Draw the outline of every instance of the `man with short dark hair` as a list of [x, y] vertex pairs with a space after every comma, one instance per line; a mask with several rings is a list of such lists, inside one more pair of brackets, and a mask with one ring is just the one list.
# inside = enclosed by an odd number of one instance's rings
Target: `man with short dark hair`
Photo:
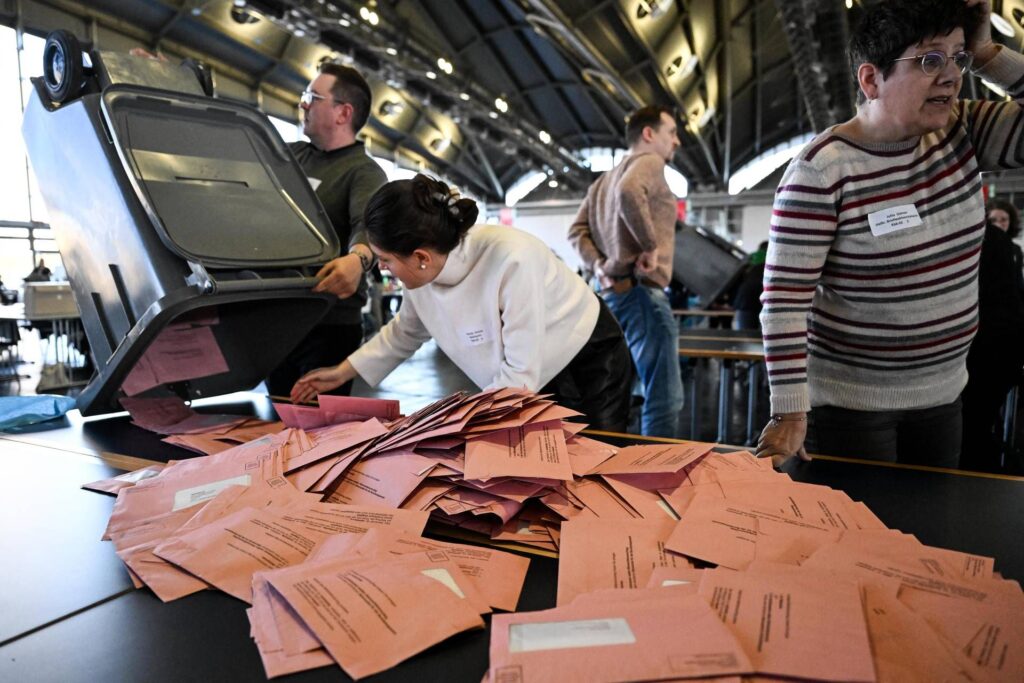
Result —
[[[297, 379], [310, 370], [340, 363], [361, 344], [363, 335], [361, 309], [367, 298], [364, 274], [374, 262], [363, 229], [363, 211], [368, 200], [387, 180], [384, 172], [367, 154], [361, 141], [355, 136], [368, 120], [372, 99], [371, 89], [359, 72], [347, 66], [326, 62], [301, 97], [303, 131], [310, 141], [293, 143], [290, 148], [308, 177], [327, 213], [345, 253], [324, 265], [317, 275], [321, 280], [313, 290], [333, 293], [339, 299], [326, 316], [270, 375], [266, 384], [271, 395], [287, 396]], [[351, 384], [346, 384], [333, 392], [349, 394]]]
[[591, 187], [568, 235], [588, 269], [595, 275], [604, 299], [622, 327], [642, 384], [644, 403], [641, 415], [641, 432], [649, 436], [676, 437], [683, 400], [683, 391], [678, 362], [678, 330], [665, 289], [671, 280], [676, 218], [676, 200], [664, 177], [665, 167], [679, 145], [676, 120], [669, 108], [647, 105], [629, 116], [625, 133], [629, 153], [618, 166], [600, 177]]

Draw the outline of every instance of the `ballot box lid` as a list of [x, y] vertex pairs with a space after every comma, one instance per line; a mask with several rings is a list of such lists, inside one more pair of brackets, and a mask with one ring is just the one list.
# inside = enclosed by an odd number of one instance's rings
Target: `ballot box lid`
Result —
[[676, 234], [673, 265], [673, 278], [698, 295], [703, 305], [709, 305], [729, 290], [741, 273], [745, 263], [745, 254], [726, 240], [701, 227], [685, 225]]
[[128, 177], [163, 243], [172, 251], [186, 259], [216, 269], [291, 267], [325, 262], [338, 256], [340, 245], [326, 213], [297, 162], [267, 117], [249, 104], [234, 101], [160, 90], [143, 86], [119, 84], [104, 89], [101, 105], [105, 122]]

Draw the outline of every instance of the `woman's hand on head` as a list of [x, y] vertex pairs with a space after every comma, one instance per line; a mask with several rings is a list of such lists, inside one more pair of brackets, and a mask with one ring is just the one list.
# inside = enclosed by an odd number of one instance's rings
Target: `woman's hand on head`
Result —
[[975, 66], [982, 66], [990, 60], [998, 50], [998, 46], [992, 41], [991, 22], [991, 0], [963, 0], [968, 7], [980, 6], [982, 15], [974, 35], [965, 35], [966, 48], [975, 54]]

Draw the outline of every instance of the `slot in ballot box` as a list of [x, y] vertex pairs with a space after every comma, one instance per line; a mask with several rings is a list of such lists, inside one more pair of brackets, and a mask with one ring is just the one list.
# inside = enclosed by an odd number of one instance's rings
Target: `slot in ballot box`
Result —
[[[47, 38], [44, 76], [35, 79], [23, 121], [23, 134], [89, 343], [97, 373], [77, 400], [82, 415], [120, 411], [119, 397], [166, 386], [186, 400], [254, 387], [274, 368], [328, 310], [335, 297], [311, 292], [319, 266], [338, 255], [339, 244], [328, 218], [298, 164], [266, 116], [248, 104], [208, 96], [212, 86], [193, 65], [179, 68], [151, 59], [94, 51], [82, 54], [73, 36], [60, 31]], [[186, 353], [175, 347], [188, 337], [193, 345]], [[133, 378], [144, 365], [149, 382]]]

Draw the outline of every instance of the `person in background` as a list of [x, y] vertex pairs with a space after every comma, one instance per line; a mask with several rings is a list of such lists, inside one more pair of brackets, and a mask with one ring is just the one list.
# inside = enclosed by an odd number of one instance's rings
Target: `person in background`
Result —
[[[369, 156], [356, 136], [368, 119], [372, 100], [370, 88], [357, 70], [326, 61], [301, 97], [302, 125], [309, 142], [293, 142], [290, 147], [324, 207], [345, 253], [324, 265], [317, 275], [321, 280], [313, 290], [332, 293], [339, 299], [324, 318], [267, 378], [268, 393], [279, 396], [287, 395], [298, 378], [314, 368], [340, 363], [361, 344], [363, 337], [362, 308], [367, 299], [367, 287], [364, 275], [373, 266], [373, 255], [367, 244], [362, 222], [366, 202], [386, 181], [386, 174]], [[351, 385], [345, 384], [330, 391], [348, 395]]]
[[1021, 296], [1024, 297], [1024, 252], [1019, 244], [1015, 241], [1021, 234], [1020, 217], [1018, 209], [1009, 201], [996, 197], [989, 201], [986, 206], [987, 222], [997, 228], [1003, 231], [1010, 240], [1010, 246], [1012, 250], [1012, 257], [1015, 269], [1017, 288]]
[[[977, 271], [985, 223], [980, 171], [1018, 167], [1024, 157], [1024, 56], [992, 42], [989, 0], [888, 0], [870, 6], [850, 38], [849, 51], [859, 86], [860, 100], [854, 118], [823, 131], [790, 162], [775, 197], [764, 283], [762, 323], [771, 392], [772, 418], [763, 431], [756, 452], [780, 465], [793, 456], [809, 459], [804, 443], [809, 435], [812, 450], [825, 454], [948, 467], [957, 467], [961, 442], [961, 392], [967, 381], [966, 356], [978, 324]], [[965, 71], [973, 66], [975, 74], [1006, 89], [1016, 101], [972, 101], [958, 99]]]
[[581, 411], [592, 428], [626, 431], [633, 375], [629, 352], [619, 326], [604, 304], [543, 242], [521, 231], [506, 226], [474, 225], [479, 212], [474, 201], [461, 197], [443, 183], [421, 174], [412, 179], [390, 182], [375, 194], [365, 210], [368, 239], [382, 266], [400, 280], [405, 291], [400, 311], [379, 333], [338, 366], [317, 369], [298, 380], [290, 395], [297, 403], [353, 379], [357, 374], [374, 386], [433, 336], [439, 348], [481, 388], [518, 387], [552, 395], [561, 405]]
[[629, 153], [615, 168], [602, 175], [590, 188], [568, 235], [587, 269], [595, 275], [602, 297], [622, 327], [640, 378], [644, 399], [641, 416], [641, 432], [647, 436], [676, 437], [684, 397], [678, 357], [678, 328], [665, 289], [670, 285], [675, 240], [676, 200], [664, 177], [665, 168], [679, 145], [676, 121], [670, 109], [658, 106], [647, 106], [637, 110], [628, 118], [625, 135]]
[[45, 264], [44, 259], [40, 258], [38, 263], [28, 276], [23, 279], [24, 282], [47, 282], [51, 280], [52, 276], [52, 272]]
[[999, 434], [999, 419], [1000, 409], [1010, 389], [1019, 383], [1024, 365], [1024, 293], [1022, 289], [1021, 250], [1011, 239], [1020, 232], [1019, 215], [1013, 204], [995, 198], [987, 204], [988, 217], [980, 259], [978, 286], [979, 291], [978, 330], [967, 356], [968, 381], [961, 395], [963, 407], [963, 436], [959, 467], [963, 469], [994, 472], [1001, 469], [1002, 440]]
[[734, 291], [732, 299], [732, 306], [735, 312], [733, 320], [733, 328], [737, 330], [755, 330], [760, 331], [761, 327], [759, 316], [762, 309], [760, 299], [763, 289], [763, 282], [768, 241], [763, 241], [756, 250], [749, 255], [744, 270]]

